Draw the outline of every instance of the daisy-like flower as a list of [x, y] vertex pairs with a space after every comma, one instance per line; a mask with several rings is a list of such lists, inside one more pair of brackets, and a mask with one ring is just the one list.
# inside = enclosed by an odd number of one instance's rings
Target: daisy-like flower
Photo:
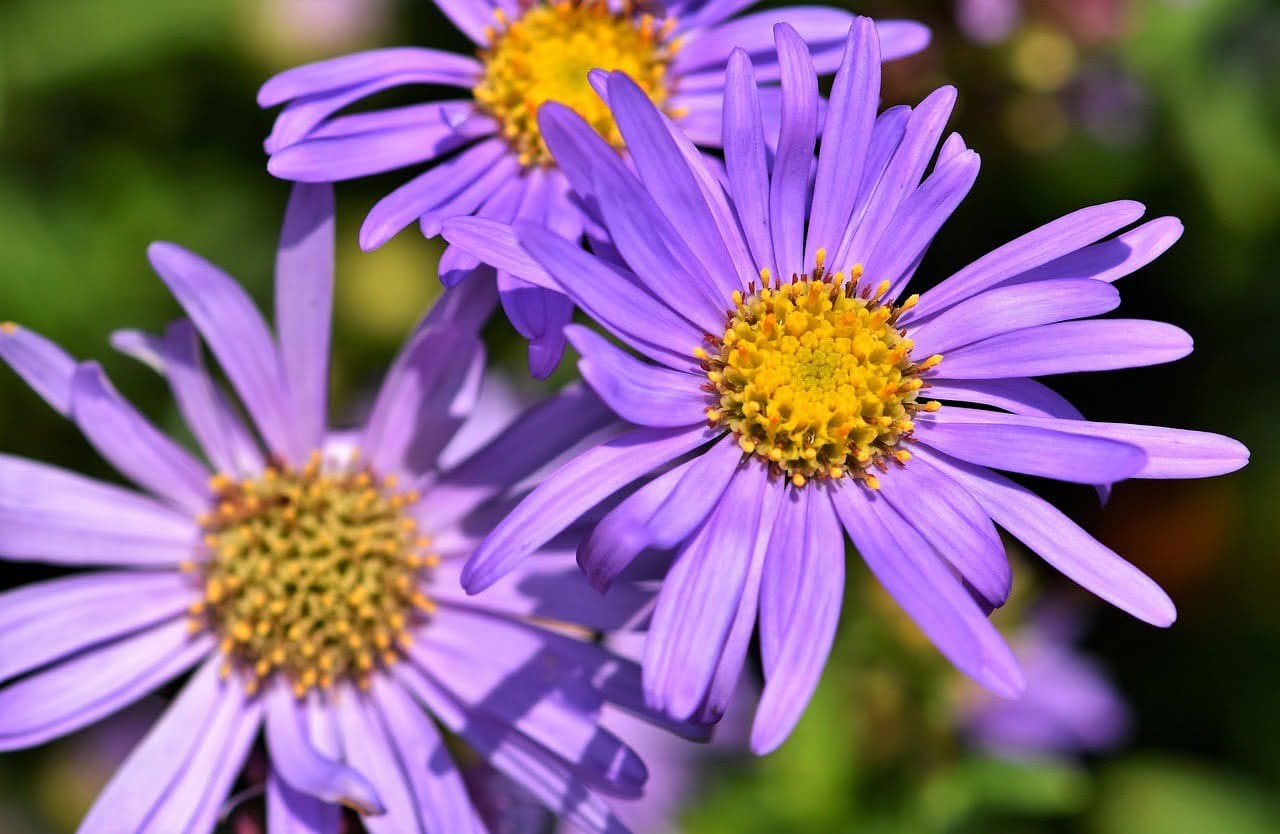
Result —
[[787, 736], [814, 690], [835, 632], [845, 572], [843, 528], [879, 580], [954, 664], [999, 694], [1015, 696], [1025, 683], [1015, 659], [984, 614], [1009, 594], [1011, 574], [996, 524], [1086, 588], [1147, 622], [1168, 625], [1175, 607], [1157, 585], [1046, 502], [995, 469], [1094, 485], [1130, 478], [1184, 478], [1221, 474], [1244, 466], [1248, 452], [1233, 439], [1199, 432], [1088, 421], [1034, 376], [1167, 363], [1191, 352], [1191, 337], [1172, 325], [1142, 320], [1090, 319], [1120, 303], [1113, 282], [1154, 259], [1181, 234], [1178, 220], [1163, 217], [1108, 239], [1140, 218], [1143, 207], [1124, 201], [1080, 210], [1002, 246], [917, 296], [904, 292], [932, 238], [973, 184], [980, 160], [956, 134], [946, 139], [925, 176], [956, 96], [940, 88], [915, 108], [894, 107], [877, 116], [880, 68], [876, 28], [864, 17], [853, 26], [833, 88], [813, 176], [819, 117], [817, 77], [803, 40], [787, 25], [776, 29], [782, 93], [781, 133], [775, 154], [768, 151], [750, 55], [738, 49], [729, 60], [724, 119], [727, 176], [722, 182], [634, 82], [617, 72], [603, 85], [634, 171], [573, 112], [550, 103], [541, 109], [542, 132], [576, 192], [609, 232], [610, 244], [593, 255], [542, 226], [459, 218], [445, 225], [445, 238], [530, 281], [560, 288], [608, 331], [649, 361], [639, 360], [587, 328], [569, 327], [584, 379], [634, 429], [581, 455], [551, 476], [490, 533], [461, 574], [467, 590], [482, 591], [571, 521], [622, 487], [648, 480], [598, 522], [579, 550], [579, 561], [596, 587], [607, 588], [642, 550], [671, 551], [675, 557], [657, 600], [643, 664], [649, 702], [677, 716], [716, 716], [732, 690], [758, 619], [766, 683], [753, 728], [753, 749], [771, 751]]
[[[266, 790], [270, 832], [339, 832], [343, 805], [356, 809], [374, 833], [484, 831], [453, 759], [451, 736], [585, 831], [624, 831], [603, 796], [638, 796], [647, 773], [638, 756], [599, 721], [606, 703], [646, 716], [638, 666], [589, 641], [592, 631], [616, 628], [648, 601], [638, 589], [605, 601], [589, 590], [563, 544], [546, 549], [519, 578], [483, 598], [467, 598], [458, 582], [462, 560], [514, 496], [512, 489], [614, 418], [589, 391], [573, 387], [506, 423], [494, 422], [479, 397], [484, 357], [475, 330], [492, 301], [455, 290], [427, 317], [387, 372], [368, 419], [354, 432], [336, 433], [325, 427], [334, 244], [330, 187], [298, 186], [285, 218], [277, 265], [275, 334], [236, 281], [197, 256], [169, 243], [150, 247], [151, 263], [187, 313], [160, 338], [122, 331], [115, 344], [161, 370], [209, 466], [164, 435], [114, 391], [96, 362], [78, 363], [49, 341], [12, 323], [0, 326], [0, 354], [49, 404], [75, 422], [92, 446], [141, 491], [133, 491], [19, 457], [0, 456], [0, 557], [95, 569], [20, 588], [0, 598], [0, 750], [33, 746], [88, 725], [194, 668], [175, 700], [106, 787], [81, 826], [81, 832], [209, 832], [261, 727], [271, 767]], [[259, 439], [202, 364], [199, 337], [217, 359]]]
[[[819, 71], [834, 71], [851, 18], [847, 11], [799, 5], [738, 16], [753, 0], [679, 0], [668, 5], [619, 0], [440, 0], [437, 5], [478, 47], [476, 58], [423, 48], [383, 48], [291, 69], [266, 82], [258, 95], [261, 106], [286, 105], [266, 143], [271, 173], [294, 181], [323, 182], [345, 180], [424, 163], [430, 167], [381, 200], [369, 213], [359, 237], [363, 248], [375, 249], [417, 219], [426, 237], [436, 236], [445, 217], [473, 214], [502, 221], [531, 220], [548, 225], [572, 240], [595, 231], [576, 207], [536, 120], [537, 107], [547, 100], [562, 102], [583, 117], [614, 149], [623, 143], [612, 115], [587, 82], [593, 68], [624, 71], [697, 143], [718, 147], [726, 59], [735, 46], [753, 54], [762, 80], [777, 80], [780, 71], [772, 52], [771, 28], [779, 20], [791, 22], [811, 46]], [[530, 370], [543, 377], [556, 366], [564, 350], [563, 326], [571, 320], [572, 304], [561, 294], [499, 269], [496, 276], [502, 305], [513, 326], [530, 341]], [[377, 93], [406, 85], [437, 85], [465, 90], [463, 98], [349, 114], [341, 111]], [[885, 60], [911, 54], [927, 45], [929, 31], [915, 22], [887, 21], [879, 23]], [[441, 279], [450, 286], [482, 270], [491, 282], [495, 275], [465, 253], [449, 248], [440, 262]], [[762, 91], [764, 118], [777, 122], [777, 86]]]

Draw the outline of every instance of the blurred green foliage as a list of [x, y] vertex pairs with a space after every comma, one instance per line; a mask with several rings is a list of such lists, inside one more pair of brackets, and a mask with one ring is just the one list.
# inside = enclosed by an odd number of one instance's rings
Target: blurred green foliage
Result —
[[[935, 245], [920, 275], [936, 278], [1006, 239], [1083, 204], [1129, 196], [1186, 221], [1188, 234], [1169, 256], [1123, 284], [1126, 315], [1174, 320], [1197, 336], [1196, 356], [1170, 367], [1060, 382], [1089, 416], [1204, 428], [1240, 436], [1254, 451], [1254, 464], [1243, 474], [1210, 483], [1122, 485], [1104, 515], [1084, 490], [1058, 489], [1052, 497], [1167, 586], [1183, 612], [1176, 628], [1160, 633], [1112, 612], [1102, 615], [1091, 640], [1131, 700], [1140, 725], [1131, 750], [1104, 762], [1013, 765], [965, 751], [951, 726], [955, 676], [853, 569], [843, 628], [823, 686], [789, 744], [766, 760], [724, 759], [697, 783], [687, 830], [715, 834], [764, 832], [1198, 834], [1280, 832], [1280, 719], [1273, 694], [1280, 690], [1276, 501], [1280, 491], [1274, 423], [1280, 407], [1275, 323], [1280, 317], [1280, 7], [1267, 0], [1027, 0], [1022, 28], [1001, 45], [975, 46], [955, 30], [949, 1], [867, 0], [858, 11], [926, 20], [936, 31], [929, 53], [890, 69], [885, 98], [912, 102], [938, 83], [956, 83], [962, 99], [954, 124], [984, 156], [979, 186]], [[272, 72], [307, 58], [402, 42], [466, 48], [427, 0], [402, 0], [357, 33], [310, 37], [307, 20], [277, 20], [273, 0], [0, 0], [0, 316], [43, 331], [80, 356], [99, 357], [130, 397], [173, 429], [177, 422], [158, 379], [108, 351], [105, 338], [117, 327], [159, 328], [177, 312], [144, 260], [147, 242], [171, 239], [210, 257], [266, 301], [278, 221], [288, 189], [266, 175], [260, 144], [272, 120], [253, 103], [257, 85]], [[354, 234], [363, 213], [397, 176], [342, 185], [334, 402], [358, 405], [403, 335], [436, 292], [437, 243], [406, 233], [377, 254], [358, 253]], [[111, 767], [87, 765], [82, 738], [0, 759], [0, 832], [69, 832]], [[81, 440], [8, 373], [0, 375], [0, 449], [99, 473], [104, 471]], [[497, 322], [489, 333], [493, 356], [516, 376], [522, 374], [523, 347]], [[1104, 8], [1120, 22], [1106, 31], [1089, 31], [1081, 12]], [[46, 574], [33, 567], [7, 571], [9, 585]], [[1042, 588], [1063, 583], [1037, 570]]]

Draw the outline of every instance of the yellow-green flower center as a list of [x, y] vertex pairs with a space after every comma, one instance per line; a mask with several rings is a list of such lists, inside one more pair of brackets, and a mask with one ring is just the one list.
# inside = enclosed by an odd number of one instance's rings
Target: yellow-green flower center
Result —
[[481, 107], [499, 121], [503, 137], [512, 145], [524, 166], [549, 164], [552, 160], [536, 121], [538, 107], [547, 100], [556, 101], [574, 110], [616, 148], [623, 148], [623, 142], [609, 109], [588, 83], [588, 72], [593, 69], [624, 71], [662, 108], [669, 94], [667, 70], [677, 45], [668, 39], [674, 20], [659, 23], [649, 14], [637, 14], [628, 4], [619, 12], [610, 11], [605, 0], [564, 0], [531, 6], [518, 18], [512, 21], [500, 10], [495, 12], [496, 24], [489, 29], [488, 47], [481, 55], [486, 71], [472, 93]]
[[407, 626], [435, 608], [419, 589], [421, 573], [439, 562], [405, 508], [419, 500], [415, 490], [399, 490], [393, 477], [377, 480], [369, 471], [351, 468], [330, 472], [317, 452], [304, 468], [270, 467], [256, 480], [237, 481], [219, 474], [210, 481], [217, 503], [199, 521], [204, 533], [204, 558], [186, 565], [203, 580], [203, 598], [189, 609], [193, 630], [210, 629], [219, 637], [225, 671], [241, 670], [253, 690], [277, 671], [287, 677], [297, 695], [347, 679], [364, 685], [376, 667], [394, 662], [400, 649], [408, 645]]
[[920, 402], [921, 373], [942, 361], [938, 355], [917, 363], [911, 359], [912, 342], [895, 326], [898, 315], [915, 304], [914, 296], [898, 307], [882, 301], [889, 282], [858, 292], [861, 266], [855, 266], [851, 275], [824, 272], [825, 253], [819, 251], [816, 271], [771, 284], [768, 270], [761, 272], [762, 287], [745, 295], [737, 291], [723, 338], [708, 337], [712, 350], [699, 349], [717, 403], [707, 409], [708, 420], [734, 431], [744, 452], [757, 455], [799, 487], [814, 478], [838, 478], [852, 472], [874, 488], [879, 483], [871, 468], [887, 469], [886, 457], [904, 464], [911, 455], [900, 445], [913, 431], [916, 410], [937, 410], [937, 402]]

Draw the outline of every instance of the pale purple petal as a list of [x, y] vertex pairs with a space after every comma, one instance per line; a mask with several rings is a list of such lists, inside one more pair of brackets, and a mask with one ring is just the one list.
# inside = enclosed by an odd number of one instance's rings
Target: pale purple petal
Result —
[[1147, 222], [1112, 239], [1085, 247], [1016, 277], [1017, 281], [1038, 281], [1065, 278], [1085, 277], [1107, 282], [1113, 282], [1134, 272], [1152, 262], [1170, 248], [1183, 235], [1183, 225], [1176, 217], [1162, 217]]
[[1150, 578], [1094, 539], [1062, 513], [1027, 489], [993, 472], [922, 449], [918, 452], [940, 466], [970, 493], [995, 521], [1056, 569], [1086, 589], [1140, 619], [1159, 626], [1169, 626], [1177, 616], [1170, 598]]
[[533, 285], [559, 292], [559, 286], [541, 265], [525, 251], [516, 237], [515, 230], [508, 224], [478, 217], [457, 217], [446, 221], [442, 227], [442, 235], [446, 241], [486, 263]]
[[744, 234], [759, 268], [777, 269], [769, 224], [769, 152], [765, 143], [759, 95], [749, 57], [742, 50], [734, 50], [729, 60], [724, 94], [722, 140], [729, 179], [729, 189]]
[[266, 788], [266, 812], [267, 834], [340, 834], [343, 823], [342, 807], [321, 801], [312, 796], [293, 790], [280, 776], [273, 766], [268, 774]]
[[9, 322], [0, 324], [0, 359], [10, 366], [19, 376], [57, 412], [65, 416], [69, 414], [71, 394], [71, 383], [76, 364], [75, 360], [58, 346], [37, 333]]
[[[295, 453], [306, 455], [321, 446], [326, 424], [328, 389], [330, 334], [333, 296], [335, 233], [333, 190], [331, 186], [298, 185], [293, 187], [283, 223], [275, 267], [275, 316], [281, 368], [287, 382]], [[298, 458], [293, 463], [302, 464], [304, 459]]]
[[157, 429], [131, 406], [110, 384], [98, 363], [82, 363], [74, 376], [72, 391], [72, 417], [84, 435], [100, 454], [121, 473], [159, 498], [194, 516], [208, 508], [210, 497], [207, 482], [210, 473], [194, 457]]
[[1121, 303], [1119, 293], [1110, 284], [1090, 279], [1062, 279], [995, 288], [973, 296], [909, 329], [909, 336], [915, 345], [915, 355], [927, 356], [937, 353], [946, 354], [952, 350], [1006, 332], [1025, 329], [1056, 322], [1099, 315], [1114, 309]]
[[174, 572], [120, 572], [75, 576], [28, 585], [0, 595], [0, 681], [31, 671], [68, 656], [184, 614], [187, 606], [198, 598], [197, 588], [190, 578]]
[[818, 73], [824, 74], [836, 71], [842, 54], [847, 34], [854, 19], [850, 13], [841, 9], [816, 6], [789, 6], [782, 8], [760, 11], [688, 34], [671, 65], [671, 72], [682, 79], [682, 89], [701, 89], [723, 83], [724, 66], [731, 52], [738, 47], [747, 52], [756, 68], [757, 81], [771, 81], [780, 78], [780, 69], [772, 30], [776, 24], [785, 23], [794, 28], [806, 44]]
[[782, 92], [781, 123], [778, 146], [770, 177], [769, 206], [769, 222], [775, 259], [780, 272], [779, 278], [806, 271], [803, 262], [803, 239], [810, 174], [818, 128], [818, 101], [817, 76], [804, 41], [791, 25], [779, 23], [774, 28]]
[[137, 493], [43, 464], [15, 457], [0, 456], [0, 557], [76, 565], [113, 564], [137, 566], [174, 566], [190, 558], [200, 533], [190, 517]]
[[0, 750], [11, 750], [34, 746], [84, 727], [132, 703], [183, 672], [213, 649], [214, 641], [210, 635], [190, 636], [185, 618], [180, 618], [88, 652], [21, 679], [0, 689]]
[[600, 521], [583, 541], [579, 549], [579, 563], [593, 586], [601, 592], [607, 590], [627, 566], [646, 548], [668, 549], [680, 544], [698, 528], [717, 504], [741, 462], [743, 454], [732, 436], [722, 439], [691, 460], [665, 473], [623, 500]]
[[462, 579], [467, 590], [475, 594], [490, 585], [532, 552], [550, 540], [583, 514], [620, 489], [651, 471], [709, 441], [712, 437], [704, 427], [684, 429], [636, 429], [610, 440], [579, 456], [558, 470], [532, 492], [495, 528], [469, 560]]
[[832, 491], [832, 501], [843, 525], [874, 575], [951, 662], [992, 691], [1005, 697], [1016, 697], [1026, 685], [1013, 654], [964, 587], [939, 558], [927, 541], [911, 527], [907, 519], [871, 491], [845, 481]]
[[224, 272], [200, 257], [174, 244], [156, 243], [149, 246], [148, 255], [153, 267], [185, 310], [221, 366], [272, 452], [287, 454], [295, 452], [284, 377], [275, 343], [265, 322], [249, 296], [239, 284]]
[[465, 34], [477, 45], [484, 46], [490, 42], [490, 35], [485, 33], [487, 28], [493, 27], [496, 22], [493, 11], [494, 7], [483, 0], [435, 0], [437, 7]]
[[837, 630], [845, 582], [845, 548], [843, 531], [827, 496], [812, 488], [797, 491], [797, 499], [784, 506], [779, 515], [765, 559], [760, 602], [760, 633], [763, 648], [767, 633], [771, 643], [765, 666], [765, 685], [752, 728], [751, 750], [761, 756], [779, 747], [800, 719], [820, 679]]
[[413, 47], [401, 47], [366, 51], [304, 65], [282, 72], [266, 82], [259, 91], [257, 98], [260, 107], [272, 107], [291, 99], [348, 87], [392, 75], [407, 73], [433, 74], [439, 77], [434, 80], [428, 79], [421, 83], [438, 83], [466, 87], [472, 86], [482, 73], [482, 65], [473, 58], [453, 53]]
[[436, 121], [424, 121], [395, 128], [386, 128], [365, 132], [329, 136], [317, 131], [311, 136], [273, 153], [268, 162], [268, 171], [276, 177], [297, 182], [327, 183], [348, 180], [394, 170], [439, 158], [473, 141], [474, 137], [460, 134], [447, 119], [448, 115], [441, 106], [440, 114]]
[[1154, 321], [1121, 319], [1100, 319], [1056, 323], [1001, 334], [952, 351], [946, 358], [946, 376], [959, 379], [1033, 376], [1108, 370], [1147, 366], [1175, 361], [1191, 353], [1193, 345], [1190, 335], [1174, 325]]
[[265, 693], [266, 711], [266, 740], [273, 768], [287, 784], [297, 791], [324, 801], [349, 806], [364, 814], [378, 814], [385, 810], [378, 793], [365, 774], [323, 755], [315, 749], [308, 733], [303, 702], [296, 698], [287, 682], [278, 679]]
[[1105, 438], [1091, 437], [1036, 425], [1011, 423], [999, 424], [983, 419], [984, 414], [1000, 414], [945, 406], [938, 412], [916, 422], [916, 437], [920, 445], [926, 445], [967, 462], [1008, 471], [1085, 484], [1110, 483], [1134, 476], [1146, 465], [1146, 454], [1139, 448], [1131, 444]]
[[364, 816], [361, 821], [371, 834], [424, 834], [417, 812], [414, 794], [376, 707], [368, 696], [347, 683], [341, 683], [330, 697], [331, 708], [337, 716], [346, 763], [376, 785], [386, 812], [375, 816]]
[[701, 388], [703, 380], [689, 374], [642, 362], [630, 356], [593, 331], [578, 325], [572, 325], [565, 329], [569, 341], [582, 356], [577, 365], [584, 379], [603, 400], [621, 417], [634, 424], [658, 427], [688, 426], [704, 422], [711, 398]]

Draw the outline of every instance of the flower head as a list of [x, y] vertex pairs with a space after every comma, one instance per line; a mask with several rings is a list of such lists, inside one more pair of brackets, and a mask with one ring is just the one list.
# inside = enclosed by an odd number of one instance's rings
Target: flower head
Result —
[[[614, 148], [621, 148], [622, 138], [611, 112], [588, 80], [593, 68], [626, 72], [658, 106], [699, 144], [718, 147], [725, 66], [732, 47], [740, 46], [756, 56], [763, 79], [777, 79], [779, 70], [770, 47], [770, 30], [776, 21], [789, 20], [812, 47], [818, 69], [834, 70], [851, 17], [842, 10], [813, 7], [781, 8], [734, 17], [749, 3], [677, 2], [667, 5], [599, 0], [535, 0], [518, 4], [485, 0], [440, 0], [441, 10], [478, 46], [477, 58], [418, 48], [379, 49], [291, 69], [266, 82], [258, 97], [264, 107], [286, 104], [267, 142], [269, 171], [282, 178], [313, 183], [344, 180], [425, 163], [428, 168], [379, 202], [369, 213], [361, 233], [361, 246], [376, 249], [416, 219], [427, 236], [435, 235], [446, 217], [472, 214], [501, 221], [532, 220], [549, 225], [571, 240], [597, 231], [578, 208], [536, 116], [544, 101], [558, 101], [577, 113]], [[555, 288], [532, 285], [505, 269], [496, 274], [502, 304], [514, 327], [530, 341], [530, 369], [545, 377], [559, 361], [573, 305]], [[465, 90], [463, 98], [344, 115], [345, 108], [381, 91], [410, 84], [441, 85]], [[927, 44], [928, 30], [905, 20], [879, 23], [885, 60], [914, 53]], [[449, 248], [441, 260], [441, 277], [449, 287], [480, 271], [492, 281], [495, 275], [463, 251]], [[763, 117], [775, 126], [780, 114], [775, 88], [765, 90]]]
[[844, 581], [846, 532], [879, 580], [955, 665], [998, 694], [1015, 696], [1025, 685], [1017, 662], [984, 614], [1006, 600], [1012, 580], [997, 524], [1078, 583], [1143, 620], [1165, 626], [1175, 618], [1173, 605], [1156, 584], [1033, 493], [995, 470], [1102, 486], [1127, 478], [1184, 478], [1222, 474], [1243, 466], [1249, 453], [1233, 439], [1200, 432], [1090, 421], [1033, 376], [1149, 365], [1181, 358], [1191, 350], [1190, 336], [1170, 324], [1094, 317], [1118, 306], [1115, 281], [1153, 260], [1181, 235], [1177, 219], [1160, 218], [1110, 238], [1142, 216], [1142, 206], [1124, 201], [1081, 210], [1000, 247], [917, 296], [905, 292], [936, 231], [962, 201], [978, 174], [979, 157], [954, 133], [938, 148], [956, 93], [943, 87], [914, 108], [894, 107], [878, 115], [880, 43], [870, 20], [853, 25], [834, 84], [812, 177], [820, 113], [816, 71], [802, 38], [786, 24], [776, 27], [782, 118], [775, 152], [768, 146], [751, 56], [739, 49], [729, 59], [723, 119], [726, 176], [721, 180], [635, 83], [615, 72], [603, 86], [630, 158], [624, 163], [574, 113], [550, 103], [541, 110], [543, 134], [575, 191], [610, 237], [591, 254], [538, 224], [462, 218], [446, 223], [445, 238], [529, 282], [558, 287], [643, 360], [581, 326], [568, 328], [586, 381], [633, 429], [572, 460], [543, 483], [488, 536], [462, 573], [469, 591], [488, 586], [571, 520], [630, 483], [641, 485], [597, 523], [578, 551], [592, 584], [605, 589], [646, 550], [671, 551], [674, 558], [657, 599], [644, 664], [648, 701], [676, 716], [713, 718], [722, 711], [758, 622], [766, 683], [753, 731], [753, 749], [767, 752], [785, 740], [814, 690], [835, 632]]
[[[171, 244], [153, 244], [150, 261], [187, 313], [159, 338], [131, 330], [115, 334], [115, 345], [161, 371], [208, 464], [160, 432], [113, 389], [98, 364], [77, 362], [52, 343], [14, 324], [0, 327], [0, 355], [140, 491], [130, 490], [22, 458], [0, 455], [0, 556], [97, 569], [20, 588], [0, 597], [0, 749], [26, 748], [73, 731], [124, 707], [194, 667], [196, 671], [90, 810], [82, 831], [209, 831], [261, 727], [271, 763], [266, 799], [271, 826], [336, 828], [344, 804], [366, 815], [370, 830], [452, 832], [476, 830], [478, 816], [439, 726], [552, 809], [588, 831], [621, 830], [604, 796], [637, 797], [647, 773], [638, 756], [600, 721], [607, 705], [661, 721], [641, 701], [638, 666], [583, 638], [624, 626], [650, 599], [631, 588], [604, 603], [588, 592], [563, 545], [544, 548], [518, 579], [479, 599], [467, 598], [458, 582], [462, 561], [526, 482], [585, 438], [608, 430], [615, 419], [593, 394], [576, 386], [518, 415], [488, 396], [478, 330], [493, 290], [482, 284], [450, 292], [419, 326], [387, 373], [369, 416], [355, 431], [332, 431], [326, 419], [333, 256], [332, 194], [328, 186], [298, 186], [289, 204], [277, 264], [274, 334], [239, 284], [209, 263]], [[201, 341], [216, 357], [252, 428], [203, 365]]]

